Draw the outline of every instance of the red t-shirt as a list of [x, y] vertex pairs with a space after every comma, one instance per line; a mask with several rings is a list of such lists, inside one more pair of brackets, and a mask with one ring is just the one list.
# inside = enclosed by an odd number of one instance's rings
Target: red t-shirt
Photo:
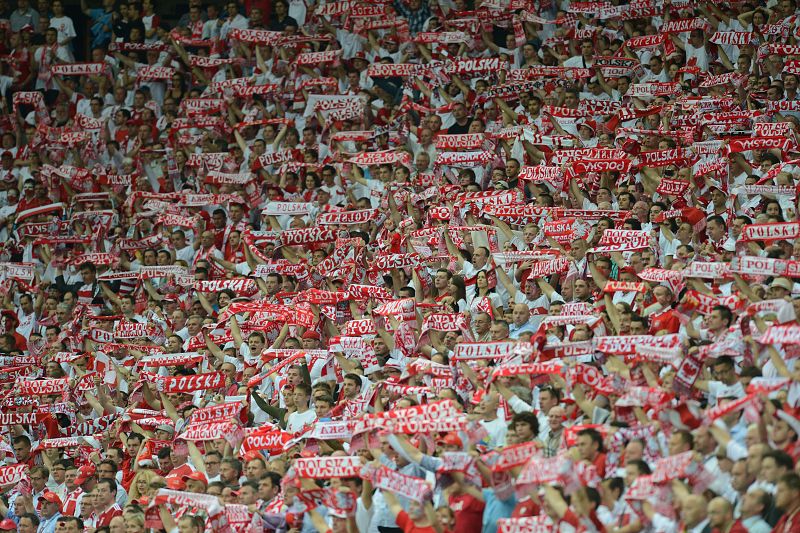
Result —
[[435, 533], [435, 529], [431, 526], [421, 527], [417, 526], [407, 513], [407, 512], [403, 510], [397, 515], [396, 522], [398, 527], [402, 529], [404, 533]]
[[679, 330], [681, 325], [675, 311], [671, 309], [669, 309], [661, 313], [650, 315], [650, 333], [654, 334], [661, 330], [665, 330], [669, 333], [677, 333]]
[[525, 498], [517, 503], [512, 513], [512, 518], [531, 517], [539, 515], [541, 511], [540, 506], [536, 504], [531, 498]]
[[454, 533], [480, 533], [482, 529], [482, 517], [485, 506], [485, 503], [468, 494], [462, 494], [455, 496], [450, 496], [448, 503], [455, 516], [455, 525], [453, 529]]
[[97, 516], [97, 520], [96, 527], [108, 526], [113, 518], [117, 516], [121, 516], [123, 514], [121, 509], [118, 504], [115, 503], [108, 509], [102, 513]]
[[605, 476], [606, 454], [604, 453], [598, 453], [596, 457], [592, 462], [592, 463], [596, 468], [598, 475], [602, 478], [606, 477]]

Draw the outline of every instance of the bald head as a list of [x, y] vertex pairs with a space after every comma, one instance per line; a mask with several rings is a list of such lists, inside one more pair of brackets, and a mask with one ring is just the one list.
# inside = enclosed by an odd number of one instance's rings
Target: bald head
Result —
[[733, 520], [733, 507], [728, 501], [720, 497], [715, 497], [708, 505], [708, 515], [710, 526], [713, 528], [725, 531]]
[[683, 504], [681, 510], [681, 517], [687, 529], [692, 528], [696, 526], [706, 519], [707, 514], [706, 501], [704, 497], [700, 495], [689, 495], [683, 500]]
[[515, 326], [520, 327], [524, 325], [529, 321], [530, 317], [530, 310], [527, 305], [522, 303], [517, 303], [513, 308], [512, 313], [513, 321]]

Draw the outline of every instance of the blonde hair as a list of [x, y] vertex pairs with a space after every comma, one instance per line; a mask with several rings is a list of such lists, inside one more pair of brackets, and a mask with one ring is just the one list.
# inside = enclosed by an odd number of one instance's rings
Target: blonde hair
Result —
[[149, 487], [150, 484], [154, 479], [159, 477], [154, 471], [146, 469], [137, 472], [132, 481], [130, 487], [129, 495], [128, 499], [131, 501], [138, 499], [141, 497], [147, 495], [139, 493], [137, 486], [137, 482], [142, 479], [146, 481]]

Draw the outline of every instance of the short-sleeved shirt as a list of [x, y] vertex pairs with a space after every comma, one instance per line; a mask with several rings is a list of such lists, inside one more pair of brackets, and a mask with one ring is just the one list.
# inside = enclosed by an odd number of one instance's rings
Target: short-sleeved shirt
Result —
[[402, 529], [404, 533], [434, 533], [435, 531], [432, 526], [421, 527], [417, 526], [407, 513], [407, 512], [403, 510], [397, 515], [396, 520], [397, 525]]

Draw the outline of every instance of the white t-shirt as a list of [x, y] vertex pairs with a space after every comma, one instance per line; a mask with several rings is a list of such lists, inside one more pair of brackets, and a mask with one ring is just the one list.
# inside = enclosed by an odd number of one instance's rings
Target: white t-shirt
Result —
[[286, 431], [290, 433], [295, 433], [301, 430], [305, 426], [312, 423], [316, 420], [316, 414], [313, 409], [309, 409], [302, 413], [294, 412], [288, 416], [287, 421]]

